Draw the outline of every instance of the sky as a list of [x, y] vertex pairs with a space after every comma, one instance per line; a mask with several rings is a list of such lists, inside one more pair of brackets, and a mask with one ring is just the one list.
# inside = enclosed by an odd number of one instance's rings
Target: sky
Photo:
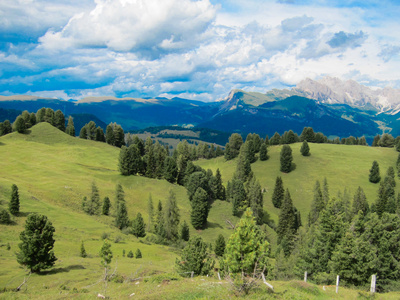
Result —
[[400, 89], [400, 1], [394, 0], [204, 0], [1, 0], [0, 5], [0, 95], [8, 96], [20, 94], [67, 99], [79, 99], [90, 96], [139, 97], [177, 97], [206, 101], [215, 101], [225, 98], [233, 88], [264, 93], [274, 88], [290, 88], [306, 78], [317, 80], [327, 76], [337, 77], [343, 80], [351, 79], [374, 88], [391, 87]]

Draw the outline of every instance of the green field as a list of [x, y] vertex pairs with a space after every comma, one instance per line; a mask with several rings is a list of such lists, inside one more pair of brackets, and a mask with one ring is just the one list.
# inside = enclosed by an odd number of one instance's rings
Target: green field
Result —
[[[103, 242], [101, 236], [107, 234], [111, 242], [114, 255], [111, 268], [123, 283], [109, 282], [106, 294], [115, 299], [128, 299], [133, 292], [138, 299], [206, 299], [210, 298], [223, 299], [234, 296], [226, 282], [211, 278], [184, 279], [174, 274], [174, 262], [179, 253], [176, 249], [165, 246], [149, 244], [146, 240], [123, 234], [113, 226], [114, 217], [85, 215], [81, 208], [82, 196], [89, 196], [92, 182], [98, 186], [101, 198], [109, 196], [114, 207], [115, 199], [114, 193], [117, 182], [123, 186], [130, 219], [140, 211], [147, 223], [147, 202], [150, 192], [155, 206], [159, 200], [165, 202], [171, 188], [176, 194], [182, 220], [189, 221], [190, 205], [185, 188], [164, 181], [135, 176], [120, 176], [117, 167], [119, 149], [103, 143], [74, 138], [63, 133], [46, 123], [41, 123], [33, 127], [28, 134], [13, 133], [0, 138], [0, 207], [7, 208], [12, 184], [17, 184], [20, 193], [21, 215], [13, 218], [14, 224], [7, 226], [0, 224], [0, 298], [43, 299], [79, 298], [92, 299], [99, 293], [104, 294], [104, 285], [101, 279], [103, 272], [98, 253]], [[276, 221], [279, 211], [271, 206], [271, 196], [276, 176], [281, 175], [285, 186], [290, 190], [295, 206], [299, 208], [305, 221], [312, 199], [312, 190], [316, 180], [328, 179], [331, 196], [347, 187], [352, 194], [359, 185], [363, 187], [370, 203], [375, 201], [378, 186], [368, 182], [368, 174], [373, 160], [378, 160], [383, 175], [388, 166], [394, 166], [398, 154], [392, 149], [320, 144], [310, 144], [312, 156], [303, 158], [299, 153], [300, 144], [294, 144], [292, 148], [297, 169], [287, 175], [279, 172], [279, 147], [269, 147], [269, 161], [253, 163], [252, 168], [264, 189], [264, 207]], [[22, 230], [27, 216], [30, 212], [38, 212], [47, 216], [55, 227], [55, 253], [58, 259], [53, 269], [31, 276], [20, 292], [16, 293], [11, 291], [21, 284], [27, 273], [16, 261], [15, 254], [18, 250], [19, 234]], [[191, 235], [199, 234], [208, 242], [213, 242], [220, 232], [227, 238], [232, 232], [225, 220], [236, 222], [237, 218], [231, 216], [231, 205], [223, 201], [215, 201], [210, 212], [208, 229], [201, 231], [191, 229]], [[271, 282], [275, 287], [275, 297], [283, 299], [331, 299], [336, 296], [332, 287], [323, 292], [322, 287], [298, 282]], [[223, 158], [195, 162], [205, 168], [220, 169], [225, 184], [235, 170], [236, 161], [225, 162]], [[341, 299], [356, 299], [359, 291], [341, 289], [339, 295]], [[138, 247], [142, 251], [143, 259], [122, 257], [122, 250], [135, 252]], [[258, 299], [269, 296], [263, 284], [249, 298]], [[90, 257], [82, 258], [78, 255], [82, 240]], [[399, 294], [385, 294], [385, 298], [399, 299]], [[9, 242], [11, 249], [5, 249]]]

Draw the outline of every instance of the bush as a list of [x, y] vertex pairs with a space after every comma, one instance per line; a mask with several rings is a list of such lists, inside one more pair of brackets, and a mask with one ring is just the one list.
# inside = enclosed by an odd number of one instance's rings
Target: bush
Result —
[[134, 256], [132, 251], [130, 250], [127, 255], [128, 258], [133, 258], [133, 256]]
[[101, 236], [101, 238], [102, 240], [109, 239], [109, 235], [110, 237], [109, 233], [103, 232]]
[[0, 212], [0, 224], [10, 224], [11, 222], [10, 214], [9, 214], [7, 210], [3, 209], [1, 209]]

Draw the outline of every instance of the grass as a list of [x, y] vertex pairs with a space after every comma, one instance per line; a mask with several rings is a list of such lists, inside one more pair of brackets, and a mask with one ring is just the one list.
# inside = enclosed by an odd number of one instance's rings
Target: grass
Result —
[[[0, 207], [7, 208], [12, 184], [16, 183], [20, 190], [21, 215], [13, 217], [14, 225], [7, 226], [0, 224], [0, 299], [59, 299], [63, 298], [92, 299], [99, 293], [104, 294], [103, 271], [98, 253], [103, 242], [101, 237], [106, 234], [112, 245], [113, 257], [111, 271], [116, 270], [118, 282], [109, 282], [106, 295], [116, 299], [127, 298], [134, 292], [137, 299], [217, 299], [236, 298], [228, 284], [215, 278], [200, 277], [185, 279], [175, 274], [174, 264], [179, 252], [167, 246], [155, 245], [121, 232], [114, 227], [112, 216], [88, 216], [81, 211], [82, 196], [90, 196], [91, 183], [95, 181], [99, 189], [101, 198], [109, 196], [113, 206], [110, 214], [114, 214], [114, 193], [117, 182], [123, 185], [130, 219], [140, 211], [147, 223], [147, 202], [150, 192], [155, 208], [159, 199], [164, 203], [170, 189], [175, 191], [182, 221], [186, 220], [190, 224], [190, 205], [185, 188], [164, 181], [135, 176], [123, 177], [117, 170], [118, 149], [102, 143], [71, 137], [43, 122], [31, 128], [28, 134], [13, 133], [0, 138], [0, 149], [2, 156], [0, 163]], [[281, 175], [285, 186], [290, 189], [295, 205], [299, 208], [304, 219], [309, 209], [315, 180], [327, 177], [332, 195], [346, 187], [353, 192], [360, 184], [364, 189], [370, 203], [375, 200], [378, 185], [368, 183], [368, 172], [373, 160], [378, 160], [382, 173], [396, 161], [397, 153], [392, 149], [334, 145], [311, 145], [311, 157], [302, 157], [299, 152], [300, 144], [292, 145], [296, 170], [288, 174], [279, 173], [279, 147], [269, 147], [270, 160], [264, 162], [258, 161], [251, 166], [264, 189], [264, 207], [276, 221], [279, 212], [272, 205], [270, 200], [276, 176]], [[27, 214], [37, 212], [47, 215], [55, 228], [55, 253], [58, 259], [54, 267], [39, 274], [33, 274], [18, 293], [11, 291], [22, 283], [28, 272], [16, 263], [15, 254], [18, 250], [19, 234], [23, 229]], [[268, 293], [263, 284], [246, 298], [261, 299], [268, 297], [279, 299], [327, 299], [338, 298], [330, 289], [324, 292], [320, 286], [304, 286], [297, 282], [277, 282], [273, 282], [275, 293]], [[196, 231], [190, 226], [191, 234], [200, 234], [207, 243], [213, 243], [219, 233], [228, 238], [232, 231], [226, 220], [236, 223], [238, 219], [231, 216], [231, 203], [217, 200], [213, 204], [209, 216], [207, 230]], [[225, 183], [231, 178], [236, 166], [236, 161], [225, 162], [223, 158], [197, 161], [202, 167], [214, 170], [220, 168]], [[341, 288], [338, 299], [357, 299], [359, 291]], [[121, 252], [135, 252], [139, 247], [144, 258], [140, 259], [123, 257]], [[88, 258], [80, 258], [79, 251], [82, 240], [88, 254]], [[397, 293], [385, 294], [385, 299], [396, 299]], [[268, 233], [273, 241], [275, 233], [269, 229]], [[7, 250], [8, 243], [12, 249]]]

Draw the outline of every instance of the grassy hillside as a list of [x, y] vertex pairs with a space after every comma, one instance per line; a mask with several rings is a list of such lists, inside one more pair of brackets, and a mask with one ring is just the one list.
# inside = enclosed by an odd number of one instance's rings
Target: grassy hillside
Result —
[[[108, 234], [114, 256], [111, 266], [112, 271], [116, 270], [120, 282], [108, 283], [107, 295], [115, 299], [128, 299], [134, 292], [137, 299], [189, 299], [206, 298], [225, 299], [233, 296], [227, 283], [210, 278], [183, 279], [174, 273], [174, 264], [178, 251], [169, 247], [146, 243], [146, 239], [139, 239], [122, 233], [113, 226], [113, 217], [85, 215], [81, 209], [82, 196], [89, 196], [92, 182], [97, 183], [101, 198], [109, 196], [115, 208], [114, 190], [117, 183], [123, 184], [130, 219], [140, 211], [147, 223], [147, 200], [151, 192], [154, 205], [161, 199], [164, 203], [170, 188], [176, 193], [181, 219], [189, 221], [190, 205], [184, 188], [164, 181], [135, 176], [125, 177], [118, 174], [117, 165], [119, 150], [104, 143], [84, 140], [68, 136], [46, 123], [41, 123], [31, 128], [28, 134], [13, 133], [0, 138], [0, 207], [7, 208], [12, 184], [16, 183], [20, 190], [21, 215], [13, 218], [14, 225], [0, 225], [0, 293], [0, 298], [11, 299], [59, 299], [64, 298], [93, 299], [99, 293], [104, 293], [104, 285], [101, 281], [103, 270], [98, 253], [103, 242], [101, 236]], [[282, 175], [285, 186], [290, 189], [296, 206], [301, 210], [304, 220], [312, 199], [312, 188], [316, 179], [322, 180], [326, 176], [330, 185], [331, 195], [346, 186], [353, 192], [358, 185], [362, 185], [370, 202], [374, 200], [378, 186], [368, 183], [368, 171], [374, 159], [378, 160], [382, 170], [395, 163], [397, 155], [393, 149], [388, 149], [333, 145], [310, 145], [312, 155], [306, 158], [299, 155], [300, 144], [292, 145], [297, 169], [289, 174], [280, 174], [279, 169], [279, 147], [269, 147], [270, 160], [263, 162], [257, 161], [252, 167], [266, 191], [264, 200], [266, 208], [277, 221], [278, 210], [273, 208], [270, 200], [276, 175]], [[19, 234], [22, 230], [27, 216], [31, 211], [46, 214], [55, 227], [55, 253], [58, 258], [54, 268], [39, 274], [34, 274], [18, 293], [10, 291], [20, 285], [28, 273], [16, 263], [15, 254], [18, 250]], [[215, 201], [210, 212], [208, 229], [201, 231], [191, 229], [191, 234], [199, 234], [208, 242], [213, 242], [220, 232], [227, 238], [233, 232], [226, 223], [227, 218], [234, 223], [238, 220], [231, 216], [231, 205], [223, 201]], [[298, 282], [274, 282], [276, 299], [331, 299], [335, 296], [333, 288], [323, 292], [322, 287]], [[221, 169], [224, 182], [231, 178], [236, 161], [225, 162], [223, 158], [197, 162], [205, 168]], [[338, 299], [356, 299], [359, 291], [342, 289]], [[135, 252], [138, 247], [142, 250], [143, 259], [122, 257], [122, 250]], [[258, 299], [265, 296], [265, 288], [261, 286], [249, 298]], [[78, 255], [82, 240], [90, 257], [82, 258]], [[399, 295], [393, 294], [393, 300]], [[8, 243], [12, 249], [7, 250]]]
[[[343, 193], [345, 188], [349, 191], [352, 199], [358, 186], [362, 187], [370, 204], [376, 201], [379, 184], [370, 183], [368, 179], [370, 169], [374, 160], [378, 161], [380, 168], [380, 173], [383, 178], [389, 165], [395, 167], [398, 154], [393, 148], [388, 148], [323, 144], [309, 144], [311, 156], [303, 157], [300, 153], [301, 143], [292, 144], [293, 161], [296, 165], [296, 169], [288, 174], [280, 172], [280, 154], [281, 146], [272, 146], [267, 149], [270, 157], [267, 161], [258, 161], [251, 165], [253, 171], [260, 183], [262, 188], [265, 188], [264, 199], [264, 206], [274, 220], [278, 221], [279, 210], [273, 207], [271, 199], [275, 183], [276, 177], [281, 175], [284, 187], [289, 189], [295, 206], [300, 210], [303, 222], [305, 224], [313, 197], [313, 190], [317, 179], [322, 185], [325, 177], [328, 181], [330, 196], [337, 196], [339, 191]], [[212, 160], [202, 160], [197, 162], [202, 168], [214, 170], [220, 169], [224, 183], [230, 180], [236, 168], [236, 160], [226, 162], [223, 157]], [[399, 191], [399, 184], [397, 184], [396, 190]]]

